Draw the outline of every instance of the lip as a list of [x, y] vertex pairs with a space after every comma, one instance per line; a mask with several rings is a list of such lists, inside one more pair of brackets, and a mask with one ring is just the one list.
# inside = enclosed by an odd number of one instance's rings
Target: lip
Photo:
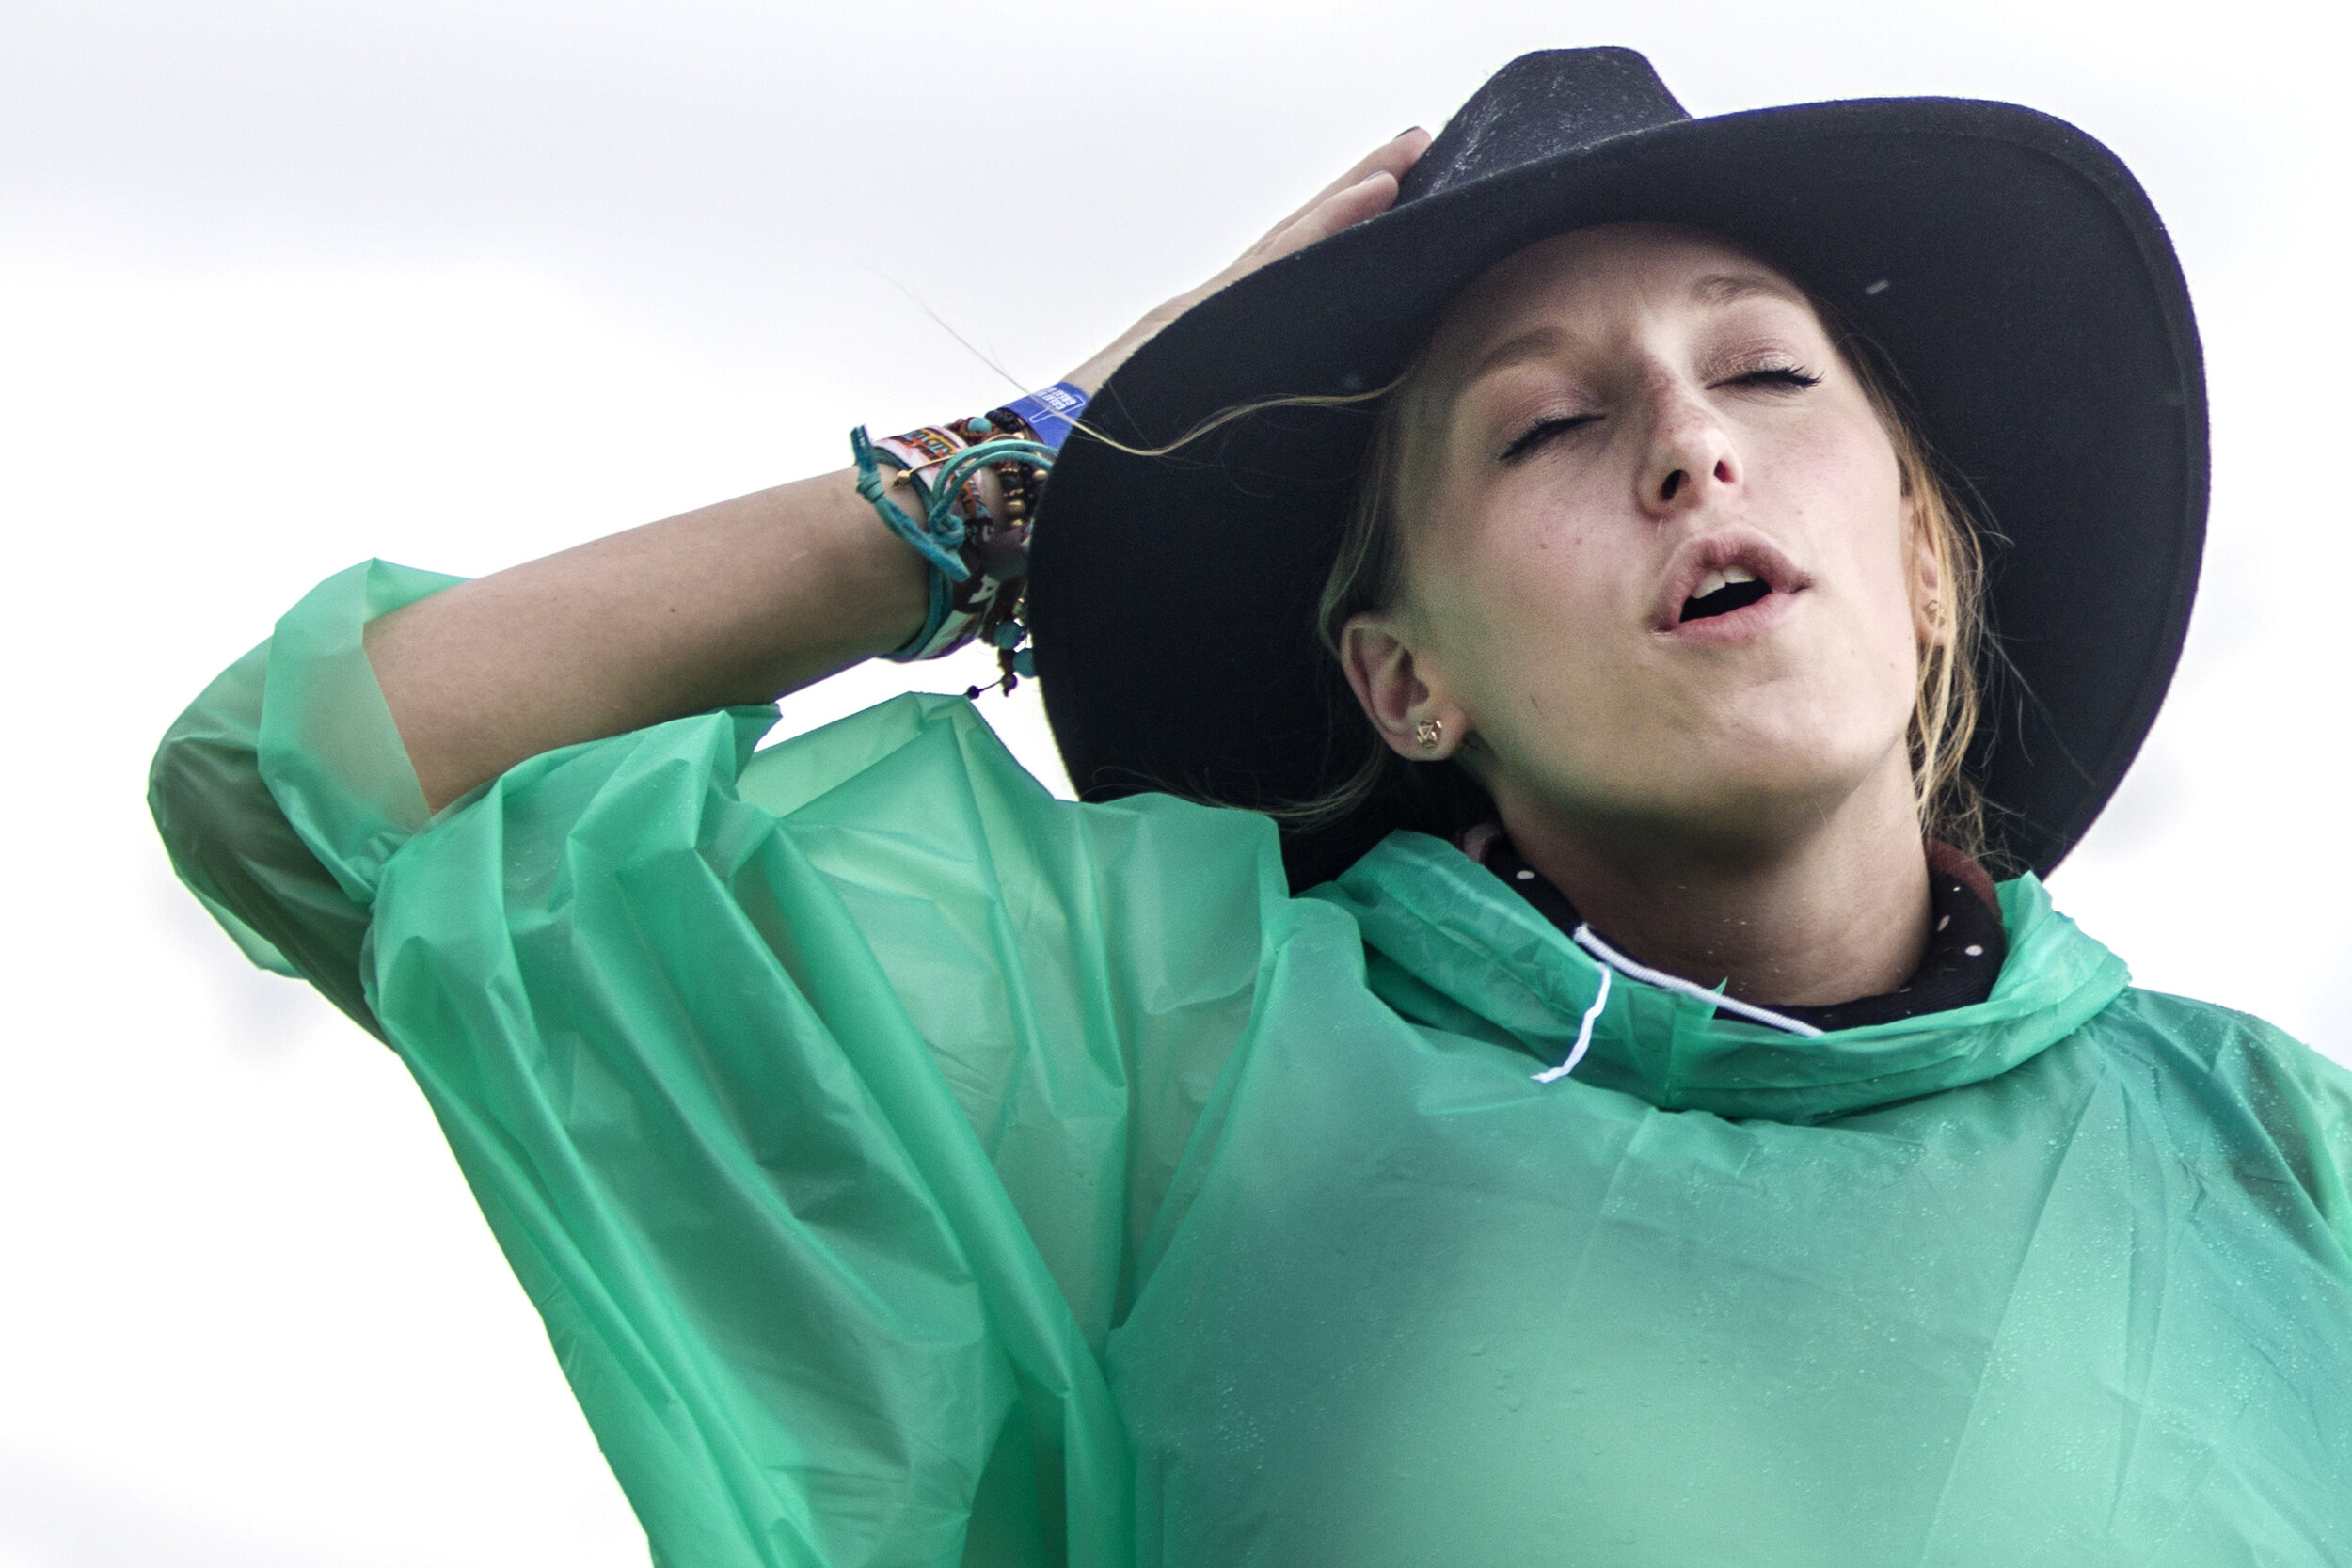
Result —
[[[1669, 559], [1652, 611], [1652, 628], [1660, 634], [1692, 642], [1733, 642], [1755, 637], [1777, 621], [1787, 610], [1791, 597], [1812, 586], [1812, 579], [1768, 539], [1752, 530], [1735, 528], [1687, 541]], [[1681, 608], [1708, 573], [1732, 567], [1744, 568], [1772, 591], [1754, 603], [1724, 614], [1684, 623]]]

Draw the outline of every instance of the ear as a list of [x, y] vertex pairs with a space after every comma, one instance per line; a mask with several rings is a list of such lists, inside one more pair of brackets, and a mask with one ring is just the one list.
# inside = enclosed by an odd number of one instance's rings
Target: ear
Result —
[[[1399, 618], [1386, 613], [1360, 613], [1349, 619], [1341, 635], [1341, 662], [1358, 701], [1386, 743], [1400, 755], [1413, 761], [1436, 761], [1453, 756], [1469, 735], [1469, 716], [1449, 696], [1441, 674], [1429, 660], [1419, 658]], [[1440, 728], [1436, 745], [1422, 744], [1419, 727], [1434, 719]]]
[[1906, 492], [1901, 504], [1904, 528], [1911, 550], [1910, 572], [1915, 639], [1920, 649], [1947, 645], [1951, 641], [1955, 608], [1948, 602], [1940, 561], [1929, 530], [1920, 521], [1913, 496]]

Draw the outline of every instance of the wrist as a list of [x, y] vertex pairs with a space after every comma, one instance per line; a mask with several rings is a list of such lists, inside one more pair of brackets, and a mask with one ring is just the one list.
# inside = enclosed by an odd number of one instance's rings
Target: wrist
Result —
[[920, 626], [887, 657], [901, 662], [943, 657], [978, 636], [997, 648], [1004, 672], [1001, 687], [1008, 692], [1031, 670], [1023, 622], [1028, 539], [1046, 472], [1089, 400], [1083, 389], [1065, 381], [1016, 399], [986, 414], [874, 440], [861, 427], [851, 432], [857, 493], [928, 567], [928, 611]]

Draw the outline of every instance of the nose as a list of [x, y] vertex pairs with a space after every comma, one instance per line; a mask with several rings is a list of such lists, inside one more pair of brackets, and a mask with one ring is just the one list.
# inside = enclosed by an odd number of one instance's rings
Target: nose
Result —
[[1742, 482], [1741, 465], [1728, 434], [1702, 395], [1661, 373], [1649, 389], [1649, 444], [1638, 483], [1638, 499], [1645, 512], [1659, 519], [1697, 511], [1735, 491]]

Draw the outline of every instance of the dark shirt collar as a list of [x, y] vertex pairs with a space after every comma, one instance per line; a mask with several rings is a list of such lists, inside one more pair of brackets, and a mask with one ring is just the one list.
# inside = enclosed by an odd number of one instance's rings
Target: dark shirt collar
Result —
[[[1905, 984], [1894, 991], [1822, 1006], [1772, 1006], [1773, 1013], [1826, 1032], [1887, 1022], [1983, 1002], [1991, 995], [2007, 953], [2007, 939], [1990, 878], [1973, 859], [1945, 844], [1930, 843], [1929, 855], [1931, 926], [1928, 945], [1919, 966]], [[1465, 836], [1462, 847], [1565, 933], [1573, 934], [1584, 922], [1565, 895], [1522, 861], [1502, 833], [1474, 832]]]

